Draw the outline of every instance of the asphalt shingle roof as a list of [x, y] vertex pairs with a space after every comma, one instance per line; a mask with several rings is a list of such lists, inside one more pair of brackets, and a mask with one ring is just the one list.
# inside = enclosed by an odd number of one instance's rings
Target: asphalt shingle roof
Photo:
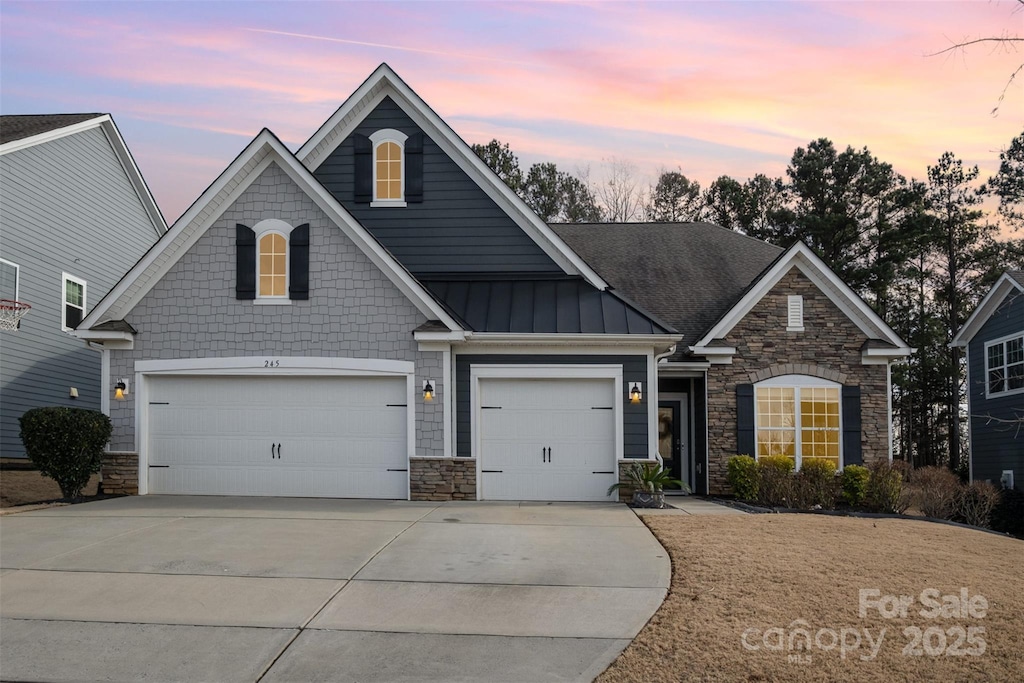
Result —
[[80, 113], [76, 114], [7, 115], [0, 116], [0, 145], [6, 143], [66, 127], [105, 115], [100, 113]]
[[682, 348], [697, 342], [746, 290], [784, 251], [767, 243], [710, 223], [603, 223], [599, 224], [551, 224], [556, 233], [612, 286], [630, 300], [659, 317], [684, 335]]

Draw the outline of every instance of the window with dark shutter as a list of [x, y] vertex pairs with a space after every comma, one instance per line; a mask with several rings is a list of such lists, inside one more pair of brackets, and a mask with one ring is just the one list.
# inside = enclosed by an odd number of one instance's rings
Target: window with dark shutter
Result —
[[256, 240], [254, 230], [242, 224], [236, 224], [236, 298], [240, 300], [254, 300], [256, 296]]
[[293, 300], [309, 300], [309, 266], [310, 240], [309, 223], [295, 227], [291, 232], [290, 237], [289, 268], [290, 272], [289, 289], [289, 298]]

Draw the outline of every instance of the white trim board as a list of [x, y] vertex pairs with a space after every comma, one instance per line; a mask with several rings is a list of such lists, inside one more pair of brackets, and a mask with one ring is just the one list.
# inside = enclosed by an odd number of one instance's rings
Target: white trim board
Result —
[[[719, 349], [709, 346], [713, 340], [724, 338], [783, 277], [794, 267], [807, 277], [870, 339], [881, 339], [895, 345], [893, 350], [880, 350], [872, 355], [904, 356], [910, 354], [910, 349], [894, 330], [890, 327], [804, 243], [796, 242], [783, 255], [729, 311], [718, 323], [690, 348], [695, 353], [710, 354]], [[735, 353], [734, 349], [720, 348], [720, 355]]]
[[315, 171], [385, 97], [390, 97], [423, 131], [436, 144], [500, 207], [532, 238], [539, 247], [567, 273], [580, 275], [599, 290], [607, 290], [608, 284], [581, 258], [504, 183], [471, 149], [386, 63], [382, 63], [295, 154], [311, 171]]
[[109, 114], [103, 114], [91, 119], [9, 142], [0, 146], [0, 156], [52, 141], [98, 127], [102, 130], [119, 161], [129, 181], [133, 185], [158, 237], [164, 234], [168, 228], [165, 220], [113, 119]]
[[175, 223], [167, 233], [100, 302], [85, 319], [80, 327], [85, 329], [104, 321], [124, 318], [171, 268], [266, 168], [275, 163], [370, 259], [428, 319], [440, 320], [452, 330], [459, 330], [459, 326], [429, 294], [346, 210], [287, 149], [271, 131], [264, 129]]

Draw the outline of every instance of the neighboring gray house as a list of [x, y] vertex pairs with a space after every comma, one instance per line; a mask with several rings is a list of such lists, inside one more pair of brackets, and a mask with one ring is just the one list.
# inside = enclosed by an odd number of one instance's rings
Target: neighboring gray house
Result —
[[166, 224], [111, 117], [104, 114], [59, 114], [0, 116], [0, 299], [20, 300], [32, 306], [16, 331], [0, 331], [0, 456], [24, 457], [17, 420], [28, 408], [63, 405], [99, 410], [105, 406], [100, 390], [101, 354], [71, 335], [88, 311], [166, 231]]
[[1024, 488], [1024, 271], [1017, 270], [1004, 273], [984, 298], [953, 339], [951, 345], [966, 348], [969, 418], [969, 456], [971, 481], [985, 480], [1011, 488]]
[[889, 458], [889, 364], [911, 350], [802, 243], [784, 251], [709, 224], [550, 226], [539, 219], [387, 65], [381, 65], [295, 155], [268, 130], [262, 131], [85, 320], [75, 335], [102, 345], [111, 372], [104, 375], [105, 396], [124, 386], [124, 400], [109, 403], [115, 430], [104, 472], [104, 488], [121, 492], [497, 500], [610, 500], [607, 489], [630, 463], [661, 458], [698, 492], [723, 492], [725, 459], [738, 452], [831, 459], [839, 466]]

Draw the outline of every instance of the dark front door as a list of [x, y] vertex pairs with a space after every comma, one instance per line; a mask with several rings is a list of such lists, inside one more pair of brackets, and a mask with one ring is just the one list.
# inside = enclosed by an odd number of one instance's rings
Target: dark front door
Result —
[[[683, 446], [682, 438], [686, 431], [683, 427], [683, 403], [679, 400], [665, 400], [659, 402], [658, 417], [658, 442], [659, 454], [674, 478], [688, 483], [689, 476], [687, 464], [683, 455], [686, 451]], [[672, 486], [673, 490], [680, 487]]]

